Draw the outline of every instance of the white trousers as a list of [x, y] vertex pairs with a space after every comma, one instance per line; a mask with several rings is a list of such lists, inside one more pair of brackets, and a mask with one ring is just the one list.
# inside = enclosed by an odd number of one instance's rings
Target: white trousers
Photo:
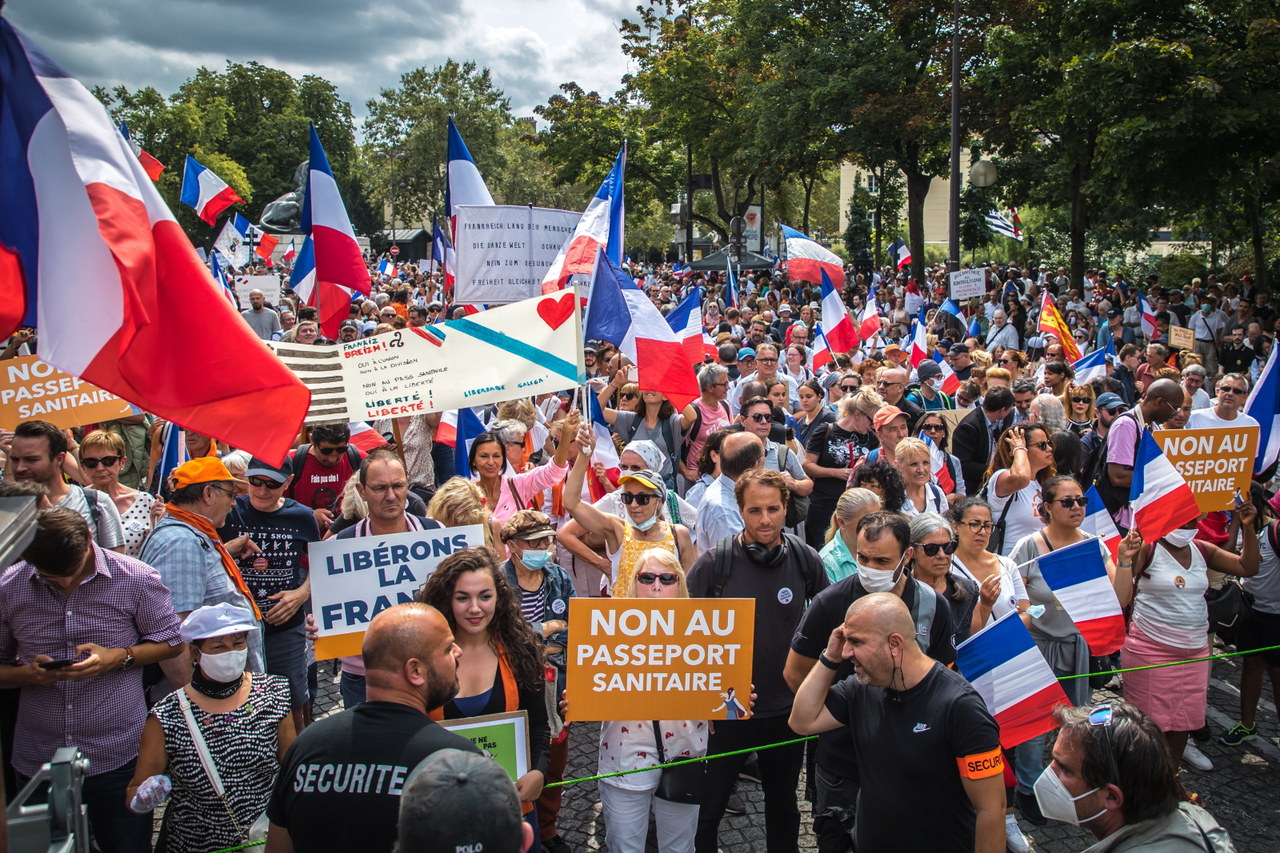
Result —
[[610, 853], [644, 853], [648, 829], [649, 812], [653, 812], [659, 853], [693, 853], [699, 809], [696, 805], [672, 803], [655, 797], [652, 790], [639, 791], [621, 788], [602, 781], [597, 785], [606, 826], [606, 839]]

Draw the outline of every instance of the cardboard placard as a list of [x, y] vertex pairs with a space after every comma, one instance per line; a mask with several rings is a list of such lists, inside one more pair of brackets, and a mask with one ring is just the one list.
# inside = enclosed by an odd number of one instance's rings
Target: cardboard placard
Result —
[[504, 304], [539, 296], [543, 278], [554, 262], [561, 248], [573, 233], [581, 217], [580, 212], [512, 205], [459, 205], [456, 209], [456, 250], [455, 303]]
[[484, 545], [483, 527], [478, 524], [459, 527], [417, 531], [385, 536], [370, 536], [314, 542], [308, 546], [313, 611], [319, 629], [315, 650], [317, 660], [360, 654], [364, 629], [376, 614], [396, 604], [411, 602], [428, 577], [445, 557], [460, 550]]
[[488, 757], [496, 761], [508, 774], [514, 782], [530, 771], [530, 743], [528, 717], [526, 710], [441, 721], [441, 727], [470, 740]]
[[1179, 326], [1170, 325], [1168, 330], [1170, 346], [1180, 349], [1193, 349], [1195, 341], [1194, 334], [1191, 329]]
[[68, 428], [126, 416], [133, 412], [128, 402], [107, 391], [57, 369], [33, 355], [16, 358], [2, 362], [3, 377], [0, 381], [0, 428], [11, 430], [20, 423], [30, 420], [44, 420], [60, 428]]
[[749, 716], [755, 604], [754, 599], [615, 599], [577, 598], [570, 600], [566, 684], [572, 719], [597, 721], [647, 719], [735, 719]]
[[313, 393], [306, 424], [367, 421], [471, 407], [572, 388], [585, 381], [579, 301], [574, 290], [564, 290], [421, 329], [412, 327], [345, 344], [314, 346], [269, 342], [281, 359]]
[[280, 302], [282, 287], [279, 277], [275, 275], [257, 275], [253, 276], [235, 276], [234, 281], [235, 293], [241, 307], [246, 310], [250, 307], [249, 296], [250, 292], [255, 289], [263, 291], [266, 303], [271, 306], [278, 306]]
[[1259, 429], [1256, 425], [1208, 429], [1154, 430], [1153, 435], [1160, 447], [1194, 492], [1199, 510], [1209, 512], [1232, 509], [1237, 491], [1247, 500], [1259, 441]]
[[957, 301], [984, 296], [986, 292], [986, 269], [968, 269], [949, 272], [950, 297]]

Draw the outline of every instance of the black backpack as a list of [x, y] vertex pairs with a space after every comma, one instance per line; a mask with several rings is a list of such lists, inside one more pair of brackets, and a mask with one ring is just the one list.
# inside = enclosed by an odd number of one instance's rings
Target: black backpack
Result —
[[[812, 601], [819, 591], [817, 585], [819, 577], [825, 573], [825, 569], [819, 557], [803, 540], [793, 534], [783, 533], [783, 539], [787, 546], [789, 555], [799, 555], [801, 570], [805, 577], [805, 592], [807, 601]], [[731, 561], [734, 536], [725, 536], [716, 544], [715, 575], [709, 598], [722, 598], [732, 568]]]
[[[1114, 516], [1121, 508], [1129, 503], [1130, 493], [1129, 487], [1118, 487], [1111, 484], [1107, 471], [1107, 458], [1110, 438], [1119, 419], [1118, 417], [1106, 434], [1094, 447], [1084, 466], [1081, 481], [1086, 486], [1091, 483], [1095, 486], [1108, 512]], [[1138, 438], [1135, 444], [1135, 453], [1142, 436], [1142, 429], [1138, 428]], [[1129, 412], [1119, 417], [1132, 417]]]

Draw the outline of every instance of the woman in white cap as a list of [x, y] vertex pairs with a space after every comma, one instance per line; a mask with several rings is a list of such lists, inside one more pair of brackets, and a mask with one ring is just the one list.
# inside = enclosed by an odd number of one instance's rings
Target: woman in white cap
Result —
[[242, 845], [265, 838], [265, 810], [282, 757], [297, 735], [292, 720], [289, 684], [283, 677], [246, 672], [249, 633], [259, 629], [251, 611], [225, 603], [201, 607], [189, 614], [181, 628], [182, 639], [188, 643], [194, 666], [191, 683], [157, 703], [144, 726], [135, 773], [128, 790], [131, 810], [142, 815], [168, 800], [156, 849], [168, 853], [198, 852]]

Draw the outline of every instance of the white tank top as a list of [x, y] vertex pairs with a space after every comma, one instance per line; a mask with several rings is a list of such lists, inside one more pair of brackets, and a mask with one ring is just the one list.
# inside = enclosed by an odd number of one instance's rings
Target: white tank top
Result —
[[1176, 649], [1199, 650], [1205, 646], [1209, 629], [1207, 605], [1204, 598], [1208, 585], [1208, 568], [1199, 548], [1194, 542], [1190, 546], [1190, 568], [1183, 568], [1160, 542], [1155, 545], [1150, 565], [1139, 581], [1133, 611], [1133, 624], [1151, 639]]

